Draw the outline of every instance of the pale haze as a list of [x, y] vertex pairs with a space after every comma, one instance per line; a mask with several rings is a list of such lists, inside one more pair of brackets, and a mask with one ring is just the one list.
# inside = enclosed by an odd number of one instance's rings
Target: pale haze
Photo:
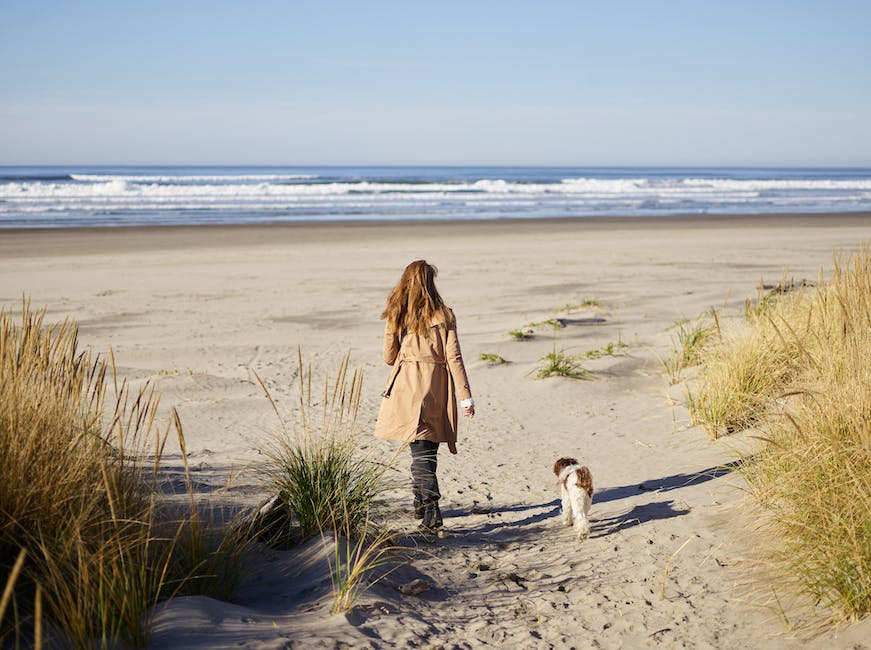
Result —
[[871, 4], [864, 2], [567, 2], [315, 3], [275, 2], [4, 2], [0, 24], [0, 164], [230, 164], [317, 165], [369, 164], [508, 165], [712, 165], [871, 166]]

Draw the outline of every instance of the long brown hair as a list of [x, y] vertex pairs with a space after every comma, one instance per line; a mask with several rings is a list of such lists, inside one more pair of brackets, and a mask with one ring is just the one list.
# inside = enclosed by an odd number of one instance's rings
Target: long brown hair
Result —
[[381, 316], [398, 331], [407, 331], [422, 335], [434, 322], [447, 321], [449, 316], [448, 310], [437, 290], [434, 281], [437, 274], [437, 268], [423, 260], [418, 260], [409, 264], [405, 269], [399, 281], [388, 296], [385, 308]]

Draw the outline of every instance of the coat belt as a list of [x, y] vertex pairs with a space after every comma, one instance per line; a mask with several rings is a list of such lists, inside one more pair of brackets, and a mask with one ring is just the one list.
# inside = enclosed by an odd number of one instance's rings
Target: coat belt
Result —
[[408, 361], [431, 364], [437, 365], [446, 366], [446, 361], [437, 358], [432, 356], [404, 356], [400, 357], [399, 361]]
[[430, 356], [405, 356], [399, 358], [396, 363], [390, 377], [386, 387], [382, 393], [382, 397], [390, 397], [393, 386], [399, 373], [402, 362], [416, 362], [442, 366], [447, 367], [446, 361]]

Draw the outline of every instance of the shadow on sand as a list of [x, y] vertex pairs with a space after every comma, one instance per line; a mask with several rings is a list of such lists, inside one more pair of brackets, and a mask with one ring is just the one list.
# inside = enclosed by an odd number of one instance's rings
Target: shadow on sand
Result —
[[[445, 522], [449, 527], [451, 535], [455, 535], [466, 542], [484, 541], [484, 537], [489, 537], [489, 541], [497, 541], [503, 543], [526, 540], [538, 535], [545, 529], [543, 522], [560, 514], [560, 501], [556, 499], [552, 501], [531, 505], [490, 506], [486, 508], [474, 509], [472, 513], [464, 510], [451, 510], [443, 511], [443, 515], [447, 518], [465, 516], [487, 517], [470, 525], [455, 524], [449, 520]], [[528, 516], [515, 521], [504, 521], [499, 515], [528, 511]]]
[[591, 538], [605, 537], [613, 534], [654, 520], [667, 519], [684, 515], [690, 512], [690, 508], [675, 508], [673, 501], [669, 500], [636, 506], [626, 513], [602, 519], [593, 519]]
[[593, 493], [593, 504], [618, 500], [646, 492], [666, 492], [707, 482], [716, 478], [727, 475], [739, 468], [745, 462], [739, 459], [722, 465], [713, 466], [699, 472], [673, 475], [656, 479], [650, 479], [637, 484], [609, 488]]
[[[452, 532], [467, 539], [488, 536], [497, 531], [499, 541], [504, 542], [520, 541], [540, 534], [545, 529], [544, 522], [560, 515], [560, 499], [537, 504], [477, 507], [470, 513], [460, 510], [450, 510], [443, 513], [447, 518], [471, 515], [488, 516], [487, 520], [476, 525], [451, 527]], [[743, 461], [737, 460], [725, 464], [711, 467], [696, 473], [687, 473], [647, 480], [639, 484], [608, 488], [594, 494], [593, 504], [613, 501], [649, 492], [661, 493], [701, 484], [719, 477], [727, 475], [739, 468]], [[592, 518], [594, 538], [607, 536], [651, 521], [671, 518], [688, 514], [689, 508], [676, 508], [672, 499], [633, 506], [627, 513], [601, 519]], [[502, 521], [500, 515], [528, 511], [528, 516], [515, 521]]]

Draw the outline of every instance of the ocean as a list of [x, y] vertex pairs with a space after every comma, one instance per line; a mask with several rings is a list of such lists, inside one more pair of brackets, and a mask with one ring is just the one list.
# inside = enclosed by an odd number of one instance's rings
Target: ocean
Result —
[[871, 169], [800, 168], [500, 167], [308, 167], [54, 166], [22, 167], [0, 166], [0, 228], [43, 228], [91, 226], [231, 224], [289, 222], [427, 220], [486, 220], [540, 218], [871, 211]]

